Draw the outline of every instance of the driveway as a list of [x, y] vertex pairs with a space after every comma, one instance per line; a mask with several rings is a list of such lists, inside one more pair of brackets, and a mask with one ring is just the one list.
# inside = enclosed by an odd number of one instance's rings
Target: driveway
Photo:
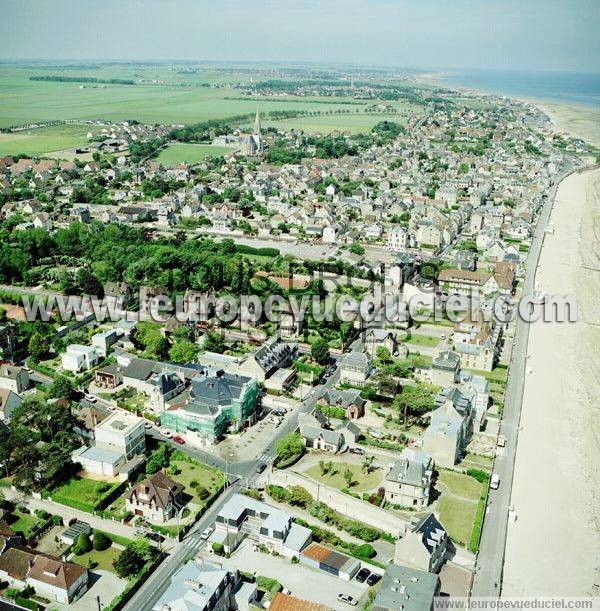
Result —
[[353, 580], [349, 582], [344, 581], [332, 575], [306, 567], [300, 564], [292, 564], [289, 559], [279, 556], [274, 556], [253, 550], [252, 544], [247, 538], [230, 558], [215, 557], [211, 552], [204, 552], [203, 557], [207, 560], [217, 561], [225, 567], [244, 571], [277, 579], [283, 586], [291, 591], [294, 596], [317, 603], [328, 605], [335, 609], [340, 607], [337, 597], [339, 593], [349, 594], [356, 598], [360, 598], [365, 592], [365, 587]]
[[90, 572], [90, 582], [88, 591], [79, 599], [69, 605], [64, 605], [55, 603], [48, 606], [49, 610], [58, 609], [63, 609], [71, 611], [96, 611], [100, 608], [104, 608], [108, 606], [113, 599], [124, 590], [127, 581], [119, 578], [114, 574], [108, 571], [100, 570]]

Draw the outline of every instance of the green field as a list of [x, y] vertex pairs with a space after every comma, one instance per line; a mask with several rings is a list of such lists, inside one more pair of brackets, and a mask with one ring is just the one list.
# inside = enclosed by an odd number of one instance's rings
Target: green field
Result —
[[[284, 96], [270, 97], [242, 96], [240, 90], [231, 85], [247, 82], [253, 74], [249, 71], [223, 72], [208, 68], [192, 74], [183, 74], [181, 67], [166, 65], [149, 66], [115, 65], [105, 66], [92, 65], [71, 70], [62, 67], [0, 65], [0, 127], [27, 124], [31, 122], [72, 119], [97, 119], [115, 121], [134, 119], [144, 123], [188, 124], [214, 118], [220, 118], [254, 113], [258, 107], [262, 113], [285, 110], [300, 110], [309, 112], [310, 116], [270, 123], [265, 118], [265, 125], [328, 132], [334, 129], [356, 132], [366, 131], [377, 122], [387, 117], [403, 123], [408, 115], [422, 113], [423, 109], [405, 102], [390, 102], [397, 110], [396, 114], [388, 115], [367, 110], [376, 100], [358, 102], [349, 98], [319, 98]], [[62, 82], [30, 81], [29, 76], [75, 76], [103, 79], [117, 78], [134, 80], [135, 85], [97, 84]], [[54, 150], [76, 145], [68, 143], [59, 145]]]
[[175, 165], [184, 162], [192, 164], [197, 163], [207, 156], [211, 156], [218, 157], [236, 149], [228, 147], [206, 145], [184, 144], [171, 144], [160, 152], [157, 160], [165, 166]]
[[[85, 145], [88, 140], [86, 134], [91, 130], [90, 126], [82, 125], [59, 125], [11, 133], [0, 133], [0, 156], [22, 154], [39, 155]], [[0, 118], [3, 114], [3, 110], [0, 110]], [[92, 131], [98, 128], [94, 127]]]
[[322, 475], [320, 465], [315, 465], [306, 470], [304, 474], [319, 482], [338, 489], [349, 488], [343, 473], [348, 469], [352, 472], [353, 480], [353, 484], [350, 489], [354, 492], [364, 492], [369, 491], [377, 487], [381, 482], [383, 475], [380, 469], [376, 469], [368, 474], [364, 473], [360, 465], [336, 462], [333, 466], [333, 471]]

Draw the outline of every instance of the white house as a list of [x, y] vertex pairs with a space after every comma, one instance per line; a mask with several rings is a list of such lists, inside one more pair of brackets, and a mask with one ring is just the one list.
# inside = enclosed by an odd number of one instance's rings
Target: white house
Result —
[[100, 355], [97, 346], [87, 346], [76, 344], [72, 344], [67, 347], [66, 352], [62, 354], [62, 368], [75, 374], [88, 370], [95, 366], [100, 361]]

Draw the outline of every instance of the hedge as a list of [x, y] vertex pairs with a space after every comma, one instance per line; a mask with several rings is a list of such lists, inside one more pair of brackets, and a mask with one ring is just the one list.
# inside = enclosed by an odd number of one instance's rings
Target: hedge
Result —
[[131, 542], [131, 539], [118, 535], [114, 534], [98, 529], [93, 529], [93, 534], [101, 534], [105, 536], [113, 542], [124, 547]]
[[305, 450], [301, 451], [303, 452], [293, 455], [286, 459], [281, 459], [283, 460], [276, 459], [274, 463], [275, 468], [280, 469], [284, 469], [292, 466], [297, 463], [304, 454]]

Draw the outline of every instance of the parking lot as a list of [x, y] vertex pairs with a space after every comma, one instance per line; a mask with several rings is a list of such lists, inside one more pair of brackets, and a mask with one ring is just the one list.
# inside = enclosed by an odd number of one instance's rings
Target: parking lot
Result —
[[366, 586], [358, 583], [354, 580], [346, 582], [332, 575], [297, 564], [292, 564], [289, 559], [279, 556], [274, 556], [254, 550], [253, 543], [246, 538], [230, 558], [217, 557], [205, 548], [201, 553], [205, 560], [213, 560], [228, 568], [235, 569], [277, 579], [283, 587], [289, 589], [294, 596], [314, 602], [328, 605], [335, 609], [352, 608], [336, 600], [339, 593], [349, 594], [358, 599], [366, 593]]

